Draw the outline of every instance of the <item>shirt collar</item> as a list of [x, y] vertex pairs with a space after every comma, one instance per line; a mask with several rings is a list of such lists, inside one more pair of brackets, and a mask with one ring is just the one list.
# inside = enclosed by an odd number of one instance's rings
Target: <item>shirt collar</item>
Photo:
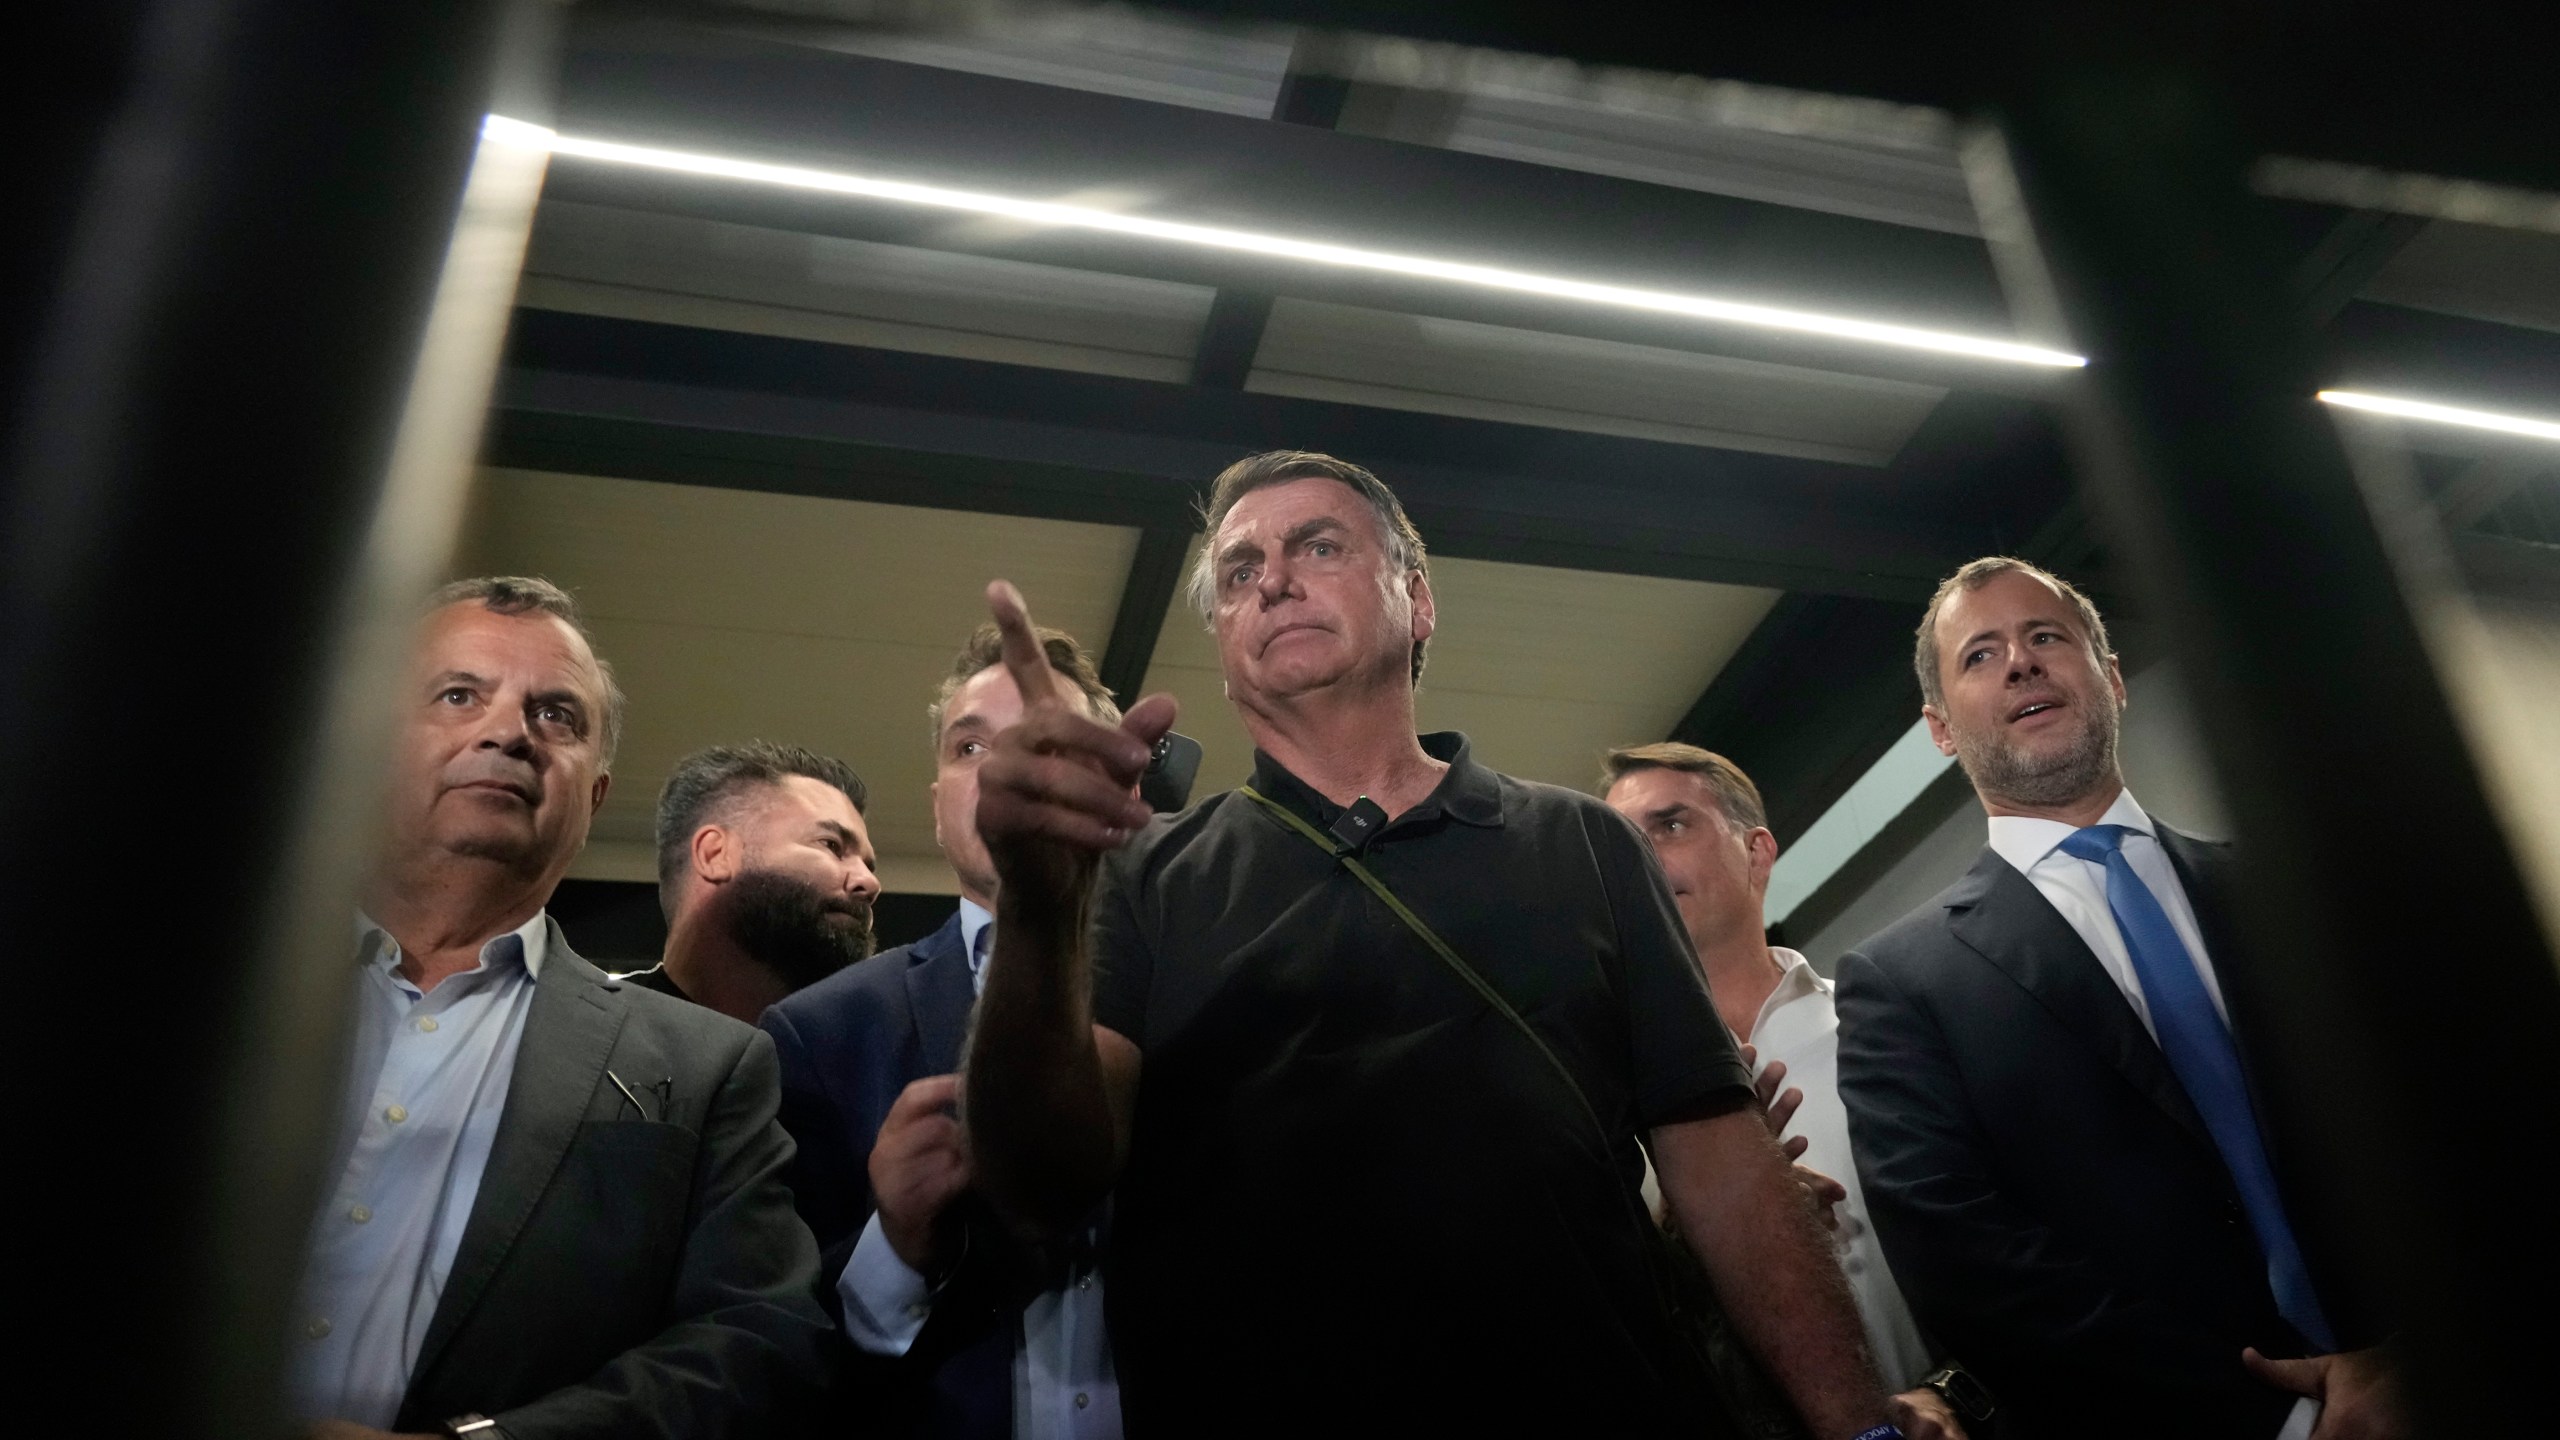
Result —
[[993, 915], [987, 910], [964, 896], [959, 903], [959, 912], [962, 946], [973, 977], [980, 972], [983, 962], [977, 951], [977, 936], [992, 924]]
[[1830, 992], [1833, 984], [1819, 976], [1801, 953], [1784, 947], [1770, 947], [1770, 956], [1782, 967], [1781, 977], [1754, 1018], [1752, 1031], [1755, 1035], [1776, 1011], [1788, 1004], [1812, 994]]
[[[548, 922], [547, 909], [539, 909], [522, 925], [485, 943], [480, 952], [481, 965], [494, 967], [512, 959], [520, 961], [529, 979], [538, 980], [547, 954]], [[376, 922], [360, 910], [355, 915], [358, 966], [380, 965], [386, 968], [396, 963], [399, 951], [395, 940]]]
[[[1417, 740], [1426, 754], [1450, 766], [1428, 798], [1394, 821], [1397, 826], [1446, 814], [1449, 818], [1480, 827], [1497, 828], [1505, 824], [1499, 775], [1473, 760], [1470, 740], [1458, 731], [1444, 731], [1420, 735]], [[1296, 798], [1323, 823], [1330, 824], [1344, 807], [1337, 806], [1286, 770], [1280, 763], [1257, 747], [1252, 782], [1256, 789], [1275, 799]]]
[[[1991, 816], [1988, 823], [1988, 845], [2022, 874], [2030, 872], [2078, 828], [2059, 821], [2023, 816]], [[2130, 830], [2156, 839], [2156, 829], [2150, 817], [2135, 800], [2129, 789], [2123, 789], [2095, 825], [2121, 825]]]

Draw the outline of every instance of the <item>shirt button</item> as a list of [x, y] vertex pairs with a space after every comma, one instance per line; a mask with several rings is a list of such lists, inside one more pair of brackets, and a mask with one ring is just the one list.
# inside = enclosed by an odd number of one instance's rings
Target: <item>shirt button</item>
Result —
[[360, 1224], [367, 1223], [373, 1217], [373, 1212], [366, 1206], [362, 1204], [356, 1204], [348, 1211], [348, 1217], [352, 1222]]
[[406, 1120], [408, 1113], [404, 1106], [395, 1103], [387, 1107], [383, 1113], [387, 1122], [394, 1124], [400, 1124]]
[[1089, 1275], [1078, 1278], [1077, 1289], [1081, 1291], [1090, 1291], [1093, 1279]]
[[1089, 1407], [1089, 1395], [1084, 1392], [1078, 1392], [1074, 1398], [1075, 1407], [1080, 1410]]
[[325, 1338], [333, 1328], [330, 1320], [326, 1317], [319, 1317], [312, 1320], [306, 1328], [306, 1335], [315, 1340]]
[[417, 1023], [416, 1028], [421, 1032], [432, 1033], [439, 1029], [439, 1022], [432, 1016], [421, 1018]]

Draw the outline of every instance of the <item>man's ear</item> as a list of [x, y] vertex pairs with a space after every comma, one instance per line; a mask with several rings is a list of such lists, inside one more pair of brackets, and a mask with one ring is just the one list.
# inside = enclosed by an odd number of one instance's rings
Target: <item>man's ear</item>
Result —
[[2128, 697], [2118, 658], [2113, 655], [2106, 657], [2105, 665], [2106, 675], [2112, 689], [2119, 711], [2126, 705]]
[[1956, 746], [1951, 732], [1937, 707], [1924, 704], [1921, 712], [1928, 729], [1931, 740], [1941, 754], [1952, 758], [1956, 753]]
[[1780, 850], [1773, 833], [1765, 827], [1753, 827], [1744, 838], [1747, 854], [1749, 882], [1753, 895], [1763, 896]]
[[734, 878], [742, 867], [743, 853], [737, 837], [720, 824], [706, 824], [696, 829], [689, 848], [693, 872], [697, 878], [711, 884], [720, 884]]
[[1407, 574], [1407, 589], [1413, 612], [1412, 639], [1427, 640], [1436, 630], [1436, 603], [1426, 574], [1418, 569]]
[[600, 812], [611, 787], [612, 777], [610, 772], [599, 773], [593, 784], [591, 796], [590, 819]]

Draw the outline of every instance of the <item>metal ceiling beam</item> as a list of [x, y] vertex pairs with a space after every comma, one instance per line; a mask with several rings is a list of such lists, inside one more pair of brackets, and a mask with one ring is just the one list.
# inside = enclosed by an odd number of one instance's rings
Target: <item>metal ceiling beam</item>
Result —
[[[1223, 389], [1242, 389], [1251, 370], [1276, 297], [1269, 290], [1221, 288], [1213, 300], [1196, 346], [1190, 378], [1192, 384]], [[1294, 55], [1273, 107], [1273, 121], [1330, 130], [1339, 122], [1350, 87], [1346, 81], [1307, 73], [1300, 66], [1300, 57]]]
[[1913, 476], [1851, 465], [1025, 367], [541, 311], [519, 311], [491, 456], [496, 463], [1147, 526], [1189, 527], [1188, 508], [1207, 479], [1242, 454], [1282, 447], [1323, 449], [1371, 464], [1394, 483], [1438, 552], [1529, 563], [1902, 599], [1924, 594], [1944, 567], [1999, 532], [1977, 518], [1984, 499], [1954, 475], [1934, 489]]
[[1183, 561], [1194, 530], [1188, 526], [1154, 525], [1143, 529], [1100, 665], [1100, 679], [1125, 709], [1138, 699], [1171, 606], [1183, 580]]

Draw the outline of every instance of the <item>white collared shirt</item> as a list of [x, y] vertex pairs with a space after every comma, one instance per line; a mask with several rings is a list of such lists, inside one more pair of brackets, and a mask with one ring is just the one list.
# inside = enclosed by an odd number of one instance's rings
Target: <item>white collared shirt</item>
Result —
[[[2090, 948], [2146, 1027], [2157, 1038], [2139, 978], [2106, 897], [2106, 867], [2066, 854], [2057, 847], [2078, 828], [2062, 822], [2021, 816], [1992, 816], [1988, 823], [1988, 845], [2035, 886]], [[2156, 824], [2125, 789], [2095, 824], [2127, 827], [2121, 848], [2133, 870], [2159, 901], [2189, 955], [2215, 1007], [2228, 1026], [2227, 1007], [2187, 895], [2158, 839]]]
[[478, 964], [423, 992], [399, 974], [400, 948], [378, 925], [358, 917], [359, 968], [352, 1057], [331, 1187], [312, 1232], [295, 1325], [293, 1399], [304, 1420], [340, 1419], [387, 1430], [396, 1416], [476, 1200], [508, 1093], [516, 1056], [547, 947], [547, 915], [539, 911], [524, 925], [483, 945]]
[[1785, 1086], [1802, 1089], [1804, 1098], [1785, 1129], [1786, 1137], [1804, 1136], [1809, 1143], [1800, 1163], [1841, 1182], [1848, 1197], [1835, 1206], [1835, 1245], [1878, 1370], [1894, 1392], [1913, 1388], [1934, 1368], [1930, 1352], [1888, 1267], [1863, 1198], [1851, 1148], [1846, 1113], [1837, 1082], [1838, 1026], [1831, 982], [1820, 977], [1800, 953], [1774, 946], [1770, 952], [1785, 971], [1756, 1016], [1748, 1039], [1755, 1047], [1760, 1068], [1782, 1061], [1786, 1067]]

